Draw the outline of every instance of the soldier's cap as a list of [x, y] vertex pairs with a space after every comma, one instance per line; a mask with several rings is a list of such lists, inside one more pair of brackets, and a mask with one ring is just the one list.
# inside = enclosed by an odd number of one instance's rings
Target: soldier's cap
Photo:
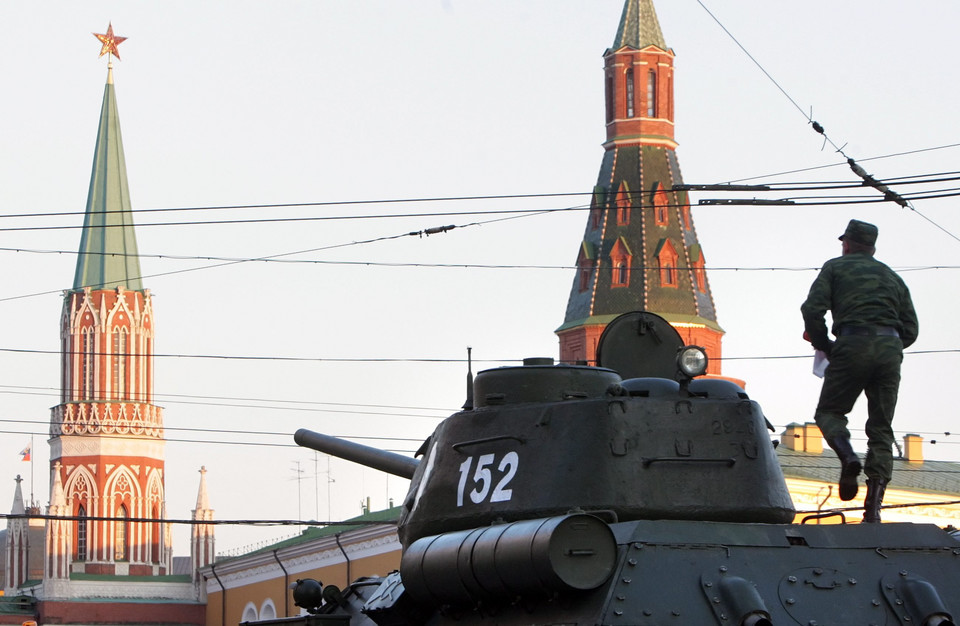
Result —
[[838, 239], [842, 241], [847, 238], [855, 242], [868, 246], [874, 246], [878, 236], [878, 228], [872, 224], [854, 219], [851, 219], [845, 231]]

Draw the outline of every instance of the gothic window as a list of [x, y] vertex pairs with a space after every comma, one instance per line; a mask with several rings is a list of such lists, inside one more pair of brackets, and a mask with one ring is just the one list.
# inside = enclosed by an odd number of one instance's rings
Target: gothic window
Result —
[[622, 182], [615, 200], [616, 207], [617, 225], [623, 226], [630, 224], [630, 215], [632, 208], [632, 201], [630, 192], [626, 182]]
[[595, 229], [601, 225], [603, 214], [603, 209], [606, 203], [605, 196], [605, 189], [601, 186], [596, 186], [591, 200], [590, 217], [590, 228]]
[[668, 205], [669, 203], [667, 195], [660, 183], [657, 183], [654, 187], [653, 202], [655, 223], [659, 226], [667, 226], [669, 220]]
[[634, 100], [634, 74], [633, 69], [628, 69], [626, 73], [626, 117], [631, 118], [635, 117]]
[[610, 257], [612, 267], [611, 286], [615, 288], [618, 287], [628, 287], [630, 279], [630, 270], [632, 259], [632, 254], [625, 240], [622, 236], [616, 242], [611, 250]]
[[614, 117], [613, 101], [614, 95], [614, 80], [612, 76], [608, 75], [607, 74], [605, 84], [606, 94], [606, 119], [607, 123], [613, 122]]
[[[153, 537], [152, 544], [152, 557], [151, 562], [155, 564], [159, 564], [161, 560], [161, 525], [159, 521], [153, 521], [152, 526]], [[160, 520], [160, 513], [158, 508], [154, 507], [152, 514], [154, 520]]]
[[582, 292], [587, 290], [589, 286], [591, 273], [592, 273], [592, 263], [588, 260], [584, 260], [579, 269], [579, 291]]
[[613, 286], [616, 287], [629, 286], [629, 266], [626, 259], [620, 259], [615, 265], [614, 271]]
[[656, 260], [661, 287], [671, 287], [676, 288], [678, 285], [678, 276], [677, 261], [679, 256], [670, 240], [665, 240], [658, 249]]
[[113, 391], [114, 399], [123, 399], [127, 397], [125, 392], [126, 388], [126, 375], [128, 342], [127, 337], [128, 332], [126, 328], [118, 327], [114, 329], [113, 338]]
[[706, 292], [706, 283], [705, 260], [697, 245], [696, 250], [691, 251], [691, 263], [695, 282], [697, 289], [701, 292]]
[[78, 561], [86, 561], [88, 557], [88, 523], [86, 520], [87, 514], [84, 506], [79, 506], [77, 515], [78, 519], [77, 524], [77, 548], [76, 557]]
[[647, 117], [656, 117], [657, 113], [656, 72], [653, 70], [648, 71], [647, 96]]
[[81, 379], [80, 400], [90, 400], [94, 399], [93, 395], [94, 389], [94, 363], [95, 337], [93, 328], [88, 327], [81, 330], [81, 338], [82, 342], [81, 351]]
[[126, 506], [121, 505], [117, 511], [116, 518], [114, 522], [115, 526], [114, 545], [114, 561], [120, 561], [127, 560], [128, 548], [127, 525], [128, 514]]

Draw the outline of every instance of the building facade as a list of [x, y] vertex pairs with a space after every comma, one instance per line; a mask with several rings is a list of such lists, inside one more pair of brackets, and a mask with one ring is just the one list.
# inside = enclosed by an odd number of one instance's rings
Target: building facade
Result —
[[342, 588], [359, 577], [383, 575], [399, 568], [401, 551], [395, 525], [401, 509], [397, 507], [383, 511], [369, 513], [339, 525], [306, 529], [301, 535], [235, 558], [221, 560], [200, 569], [199, 576], [207, 597], [206, 626], [231, 626], [241, 623], [300, 615], [306, 612], [294, 603], [291, 586], [296, 580], [309, 578]]

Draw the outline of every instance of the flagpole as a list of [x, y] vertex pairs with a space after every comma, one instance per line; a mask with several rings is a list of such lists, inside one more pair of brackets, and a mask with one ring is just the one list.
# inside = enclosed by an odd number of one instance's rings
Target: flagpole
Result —
[[31, 469], [31, 488], [30, 505], [32, 508], [35, 504], [34, 491], [34, 456], [33, 452], [34, 442], [34, 435], [31, 433], [30, 455]]

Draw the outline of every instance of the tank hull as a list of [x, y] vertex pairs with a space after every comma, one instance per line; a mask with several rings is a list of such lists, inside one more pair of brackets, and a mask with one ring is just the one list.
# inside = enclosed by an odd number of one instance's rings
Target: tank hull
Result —
[[[287, 623], [341, 623], [347, 617], [351, 626], [443, 626], [552, 624], [661, 626], [667, 624], [727, 625], [732, 624], [932, 624], [951, 625], [960, 613], [960, 542], [934, 525], [896, 524], [838, 525], [751, 524], [693, 521], [641, 520], [610, 525], [616, 543], [616, 563], [605, 583], [591, 589], [542, 590], [521, 594], [506, 592], [467, 600], [460, 596], [424, 601], [422, 594], [415, 598], [405, 590], [399, 572], [382, 580], [380, 589], [371, 592], [371, 581], [365, 581], [362, 602], [356, 600], [350, 610], [339, 609]], [[451, 571], [435, 573], [437, 577], [456, 575]]]

